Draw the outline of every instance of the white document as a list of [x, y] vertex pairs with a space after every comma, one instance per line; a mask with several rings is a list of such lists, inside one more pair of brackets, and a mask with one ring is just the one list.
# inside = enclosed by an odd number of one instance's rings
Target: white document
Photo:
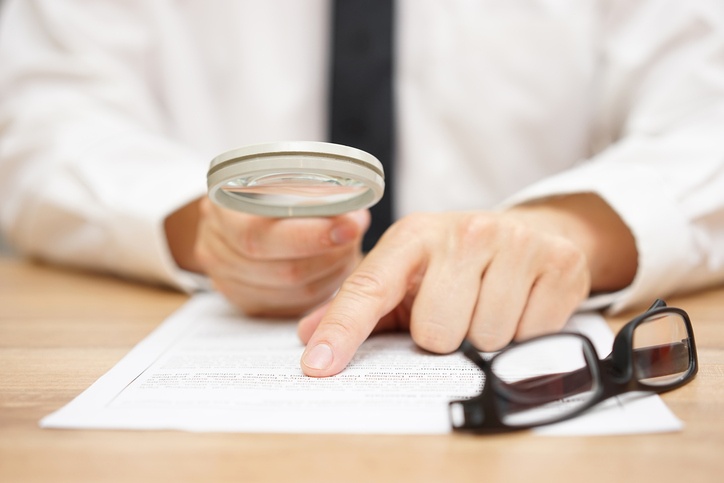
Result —
[[[304, 347], [296, 336], [296, 322], [248, 319], [237, 314], [219, 294], [208, 293], [196, 295], [87, 390], [67, 405], [40, 421], [44, 428], [165, 429], [220, 432], [334, 433], [447, 433], [451, 431], [448, 409], [448, 401], [478, 394], [482, 380], [482, 373], [461, 354], [433, 355], [417, 348], [408, 334], [376, 334], [365, 342], [347, 368], [339, 375], [328, 378], [311, 378], [303, 375], [298, 364]], [[637, 394], [611, 400], [583, 416], [558, 424], [536, 429], [540, 434], [613, 434], [680, 430], [682, 425], [657, 396]], [[608, 355], [614, 336], [598, 314], [578, 314], [571, 319], [567, 329], [584, 333], [592, 339], [600, 355]]]

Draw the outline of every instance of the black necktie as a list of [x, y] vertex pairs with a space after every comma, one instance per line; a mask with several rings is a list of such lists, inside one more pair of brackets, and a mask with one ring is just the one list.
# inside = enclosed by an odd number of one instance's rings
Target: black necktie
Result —
[[358, 148], [370, 153], [379, 159], [384, 166], [386, 186], [385, 194], [381, 201], [371, 209], [372, 224], [364, 240], [363, 248], [366, 252], [373, 247], [377, 240], [393, 221], [392, 208], [393, 199], [391, 190], [393, 183], [394, 124], [392, 79], [393, 69], [393, 0], [334, 0], [333, 7], [331, 90], [330, 95], [329, 138], [333, 142]]

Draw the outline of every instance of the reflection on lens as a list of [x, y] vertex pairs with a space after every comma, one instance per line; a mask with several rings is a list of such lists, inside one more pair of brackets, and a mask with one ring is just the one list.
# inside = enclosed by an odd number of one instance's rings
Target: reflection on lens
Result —
[[346, 201], [358, 196], [367, 189], [365, 185], [359, 181], [348, 178], [298, 172], [286, 172], [238, 178], [228, 182], [221, 189], [231, 195], [251, 201], [276, 206], [301, 206], [324, 205]]
[[564, 417], [585, 405], [596, 396], [599, 385], [592, 368], [595, 356], [583, 339], [571, 334], [559, 334], [524, 343], [506, 350], [493, 360], [492, 370], [503, 382], [495, 387], [500, 418], [506, 424], [512, 426], [520, 426], [550, 422]]
[[664, 386], [676, 383], [685, 378], [691, 370], [691, 347], [685, 322], [679, 314], [673, 313], [665, 313], [647, 318], [635, 328], [633, 335], [633, 356], [635, 375], [641, 383], [653, 386]]

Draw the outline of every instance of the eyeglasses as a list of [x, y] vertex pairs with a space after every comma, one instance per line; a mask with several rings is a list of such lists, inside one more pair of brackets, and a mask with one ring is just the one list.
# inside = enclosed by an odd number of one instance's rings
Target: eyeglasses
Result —
[[666, 392], [690, 382], [697, 372], [697, 356], [692, 325], [686, 312], [678, 308], [668, 307], [663, 300], [657, 300], [646, 312], [627, 323], [615, 337], [611, 354], [599, 360], [591, 340], [580, 334], [562, 332], [538, 337], [509, 346], [488, 360], [466, 339], [459, 349], [484, 372], [485, 382], [480, 394], [470, 399], [451, 401], [449, 408], [453, 429], [481, 433], [490, 433], [520, 430], [558, 422], [575, 417], [606, 399], [631, 391]]

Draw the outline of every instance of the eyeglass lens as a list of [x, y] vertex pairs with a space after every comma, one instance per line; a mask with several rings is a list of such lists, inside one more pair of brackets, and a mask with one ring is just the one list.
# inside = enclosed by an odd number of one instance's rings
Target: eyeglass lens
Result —
[[634, 375], [641, 383], [651, 386], [664, 386], [673, 384], [685, 378], [691, 370], [691, 346], [685, 321], [681, 315], [669, 312], [656, 315], [652, 315], [637, 325], [633, 333]]
[[501, 381], [495, 387], [498, 414], [502, 422], [509, 426], [524, 426], [534, 424], [541, 424], [562, 418], [590, 402], [596, 395], [599, 383], [594, 371], [596, 357], [591, 348], [582, 338], [569, 334], [560, 334], [555, 336], [538, 339], [510, 348], [498, 355], [492, 362], [492, 370]]

